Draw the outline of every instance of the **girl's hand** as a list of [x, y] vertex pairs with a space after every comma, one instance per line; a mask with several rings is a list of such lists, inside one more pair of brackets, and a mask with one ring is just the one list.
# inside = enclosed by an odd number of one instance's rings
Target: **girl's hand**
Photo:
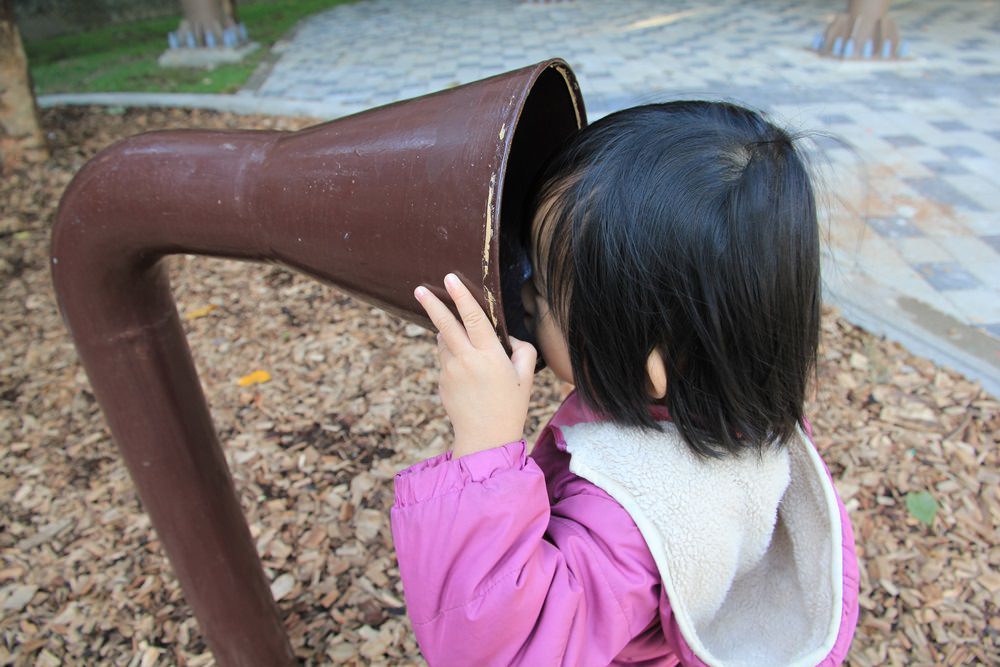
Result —
[[532, 344], [510, 337], [513, 355], [509, 359], [486, 314], [469, 291], [454, 274], [447, 274], [444, 283], [456, 306], [463, 322], [457, 321], [447, 306], [428, 290], [418, 286], [414, 294], [438, 329], [438, 348], [441, 365], [440, 392], [442, 402], [451, 420], [455, 435], [453, 458], [496, 447], [522, 438], [533, 381], [537, 353]]

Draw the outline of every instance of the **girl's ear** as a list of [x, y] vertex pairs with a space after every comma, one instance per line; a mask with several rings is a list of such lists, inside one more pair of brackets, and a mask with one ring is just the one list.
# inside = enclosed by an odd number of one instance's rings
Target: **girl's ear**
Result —
[[664, 360], [658, 348], [654, 348], [647, 360], [648, 390], [650, 395], [656, 399], [661, 399], [666, 395], [667, 377]]

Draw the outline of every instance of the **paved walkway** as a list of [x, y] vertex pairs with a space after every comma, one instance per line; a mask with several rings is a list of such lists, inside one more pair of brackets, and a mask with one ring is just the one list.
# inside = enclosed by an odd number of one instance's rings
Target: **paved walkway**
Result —
[[267, 76], [241, 95], [321, 103], [331, 118], [465, 83], [556, 56], [566, 59], [578, 75], [591, 121], [615, 110], [639, 104], [688, 97], [732, 100], [767, 111], [780, 123], [812, 133], [808, 143], [824, 195], [824, 221], [829, 233], [824, 266], [827, 294], [853, 321], [982, 380], [989, 390], [1000, 394], [1000, 2], [988, 0], [947, 3], [930, 0], [895, 0], [891, 12], [909, 46], [910, 59], [892, 62], [842, 62], [820, 57], [807, 48], [845, 2], [833, 0], [726, 0], [710, 3], [651, 0], [577, 0], [569, 2], [524, 3], [513, 0], [364, 0], [311, 17], [300, 26]]

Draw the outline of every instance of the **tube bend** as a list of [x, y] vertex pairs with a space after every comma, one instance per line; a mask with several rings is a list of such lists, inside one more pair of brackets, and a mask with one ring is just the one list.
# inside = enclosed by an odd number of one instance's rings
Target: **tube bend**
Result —
[[262, 160], [274, 133], [169, 131], [144, 134], [121, 141], [99, 154], [76, 175], [62, 199], [54, 224], [51, 249], [53, 281], [59, 306], [114, 438], [184, 590], [220, 665], [294, 664], [294, 659], [233, 485], [170, 290], [164, 255], [177, 252], [251, 259], [262, 258], [266, 244], [247, 216], [243, 179], [248, 164]]

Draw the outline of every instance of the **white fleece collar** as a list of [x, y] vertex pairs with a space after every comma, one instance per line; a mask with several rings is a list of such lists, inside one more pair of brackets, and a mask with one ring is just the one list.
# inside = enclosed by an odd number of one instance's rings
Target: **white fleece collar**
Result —
[[662, 420], [663, 434], [601, 422], [587, 422], [558, 427], [571, 457], [569, 470], [602, 488], [627, 510], [645, 538], [660, 571], [676, 622], [688, 646], [709, 666], [767, 667], [817, 664], [831, 651], [838, 633], [842, 602], [841, 519], [834, 492], [816, 451], [801, 431], [781, 451], [703, 462], [692, 453], [671, 422]]

